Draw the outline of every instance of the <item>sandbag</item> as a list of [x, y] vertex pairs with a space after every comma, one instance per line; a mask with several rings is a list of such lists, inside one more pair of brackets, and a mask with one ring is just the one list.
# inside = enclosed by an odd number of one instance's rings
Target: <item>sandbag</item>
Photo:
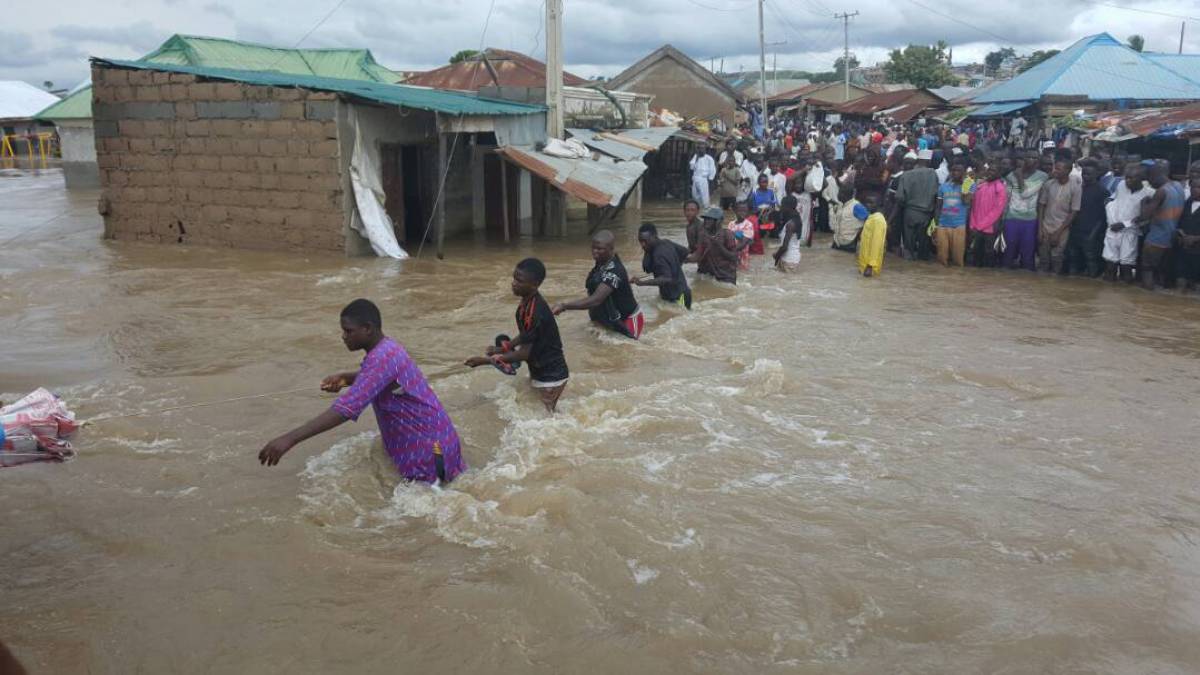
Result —
[[74, 456], [74, 451], [68, 439], [81, 426], [62, 400], [44, 388], [40, 388], [15, 402], [0, 408], [0, 467], [38, 461], [63, 461]]

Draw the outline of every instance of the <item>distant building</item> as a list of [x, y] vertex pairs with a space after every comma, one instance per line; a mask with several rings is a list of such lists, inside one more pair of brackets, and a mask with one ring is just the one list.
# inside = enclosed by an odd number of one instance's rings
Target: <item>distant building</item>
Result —
[[907, 89], [869, 95], [838, 106], [833, 110], [845, 119], [864, 121], [890, 119], [897, 123], [903, 124], [933, 111], [940, 111], [947, 108], [947, 100], [928, 89]]
[[1081, 109], [1089, 113], [1160, 103], [1200, 100], [1200, 56], [1192, 55], [1175, 56], [1146, 54], [1135, 51], [1105, 32], [1083, 38], [1053, 57], [973, 98], [973, 102], [981, 105], [969, 114], [975, 118], [999, 117], [1029, 110], [1037, 118], [1065, 115]]
[[844, 81], [832, 83], [814, 83], [790, 91], [786, 91], [768, 99], [768, 109], [778, 113], [801, 112], [809, 118], [815, 118], [831, 111], [840, 104], [867, 96], [873, 93], [868, 87], [851, 83], [848, 98]]
[[607, 82], [609, 90], [635, 92], [653, 96], [652, 107], [656, 109], [667, 109], [686, 118], [720, 119], [726, 126], [732, 127], [741, 95], [729, 85], [698, 63], [671, 45], [663, 45]]
[[[544, 90], [546, 81], [546, 68], [543, 62], [515, 51], [488, 48], [476, 55], [455, 63], [424, 72], [412, 73], [404, 80], [405, 84], [435, 88], [465, 91], [478, 91], [482, 88], [540, 88]], [[579, 86], [587, 83], [586, 79], [564, 71], [563, 84], [567, 86]]]
[[0, 81], [0, 137], [0, 147], [5, 152], [10, 150], [20, 156], [27, 156], [31, 146], [37, 154], [39, 141], [37, 137], [39, 133], [53, 133], [53, 127], [36, 119], [37, 113], [44, 108], [59, 101], [58, 97], [46, 91], [22, 81]]

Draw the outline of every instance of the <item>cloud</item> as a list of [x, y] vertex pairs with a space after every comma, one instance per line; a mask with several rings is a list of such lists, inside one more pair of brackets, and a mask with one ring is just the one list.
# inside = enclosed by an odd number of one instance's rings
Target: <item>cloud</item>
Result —
[[[86, 54], [135, 58], [155, 48], [173, 33], [208, 35], [286, 46], [294, 45], [329, 12], [335, 0], [261, 0], [235, 4], [227, 0], [138, 0], [108, 5], [84, 0], [58, 0], [54, 13], [72, 18], [69, 25], [0, 32], [0, 79], [76, 81], [87, 76]], [[1019, 52], [1064, 47], [1084, 36], [1107, 30], [1120, 39], [1136, 32], [1146, 37], [1148, 48], [1173, 51], [1178, 43], [1179, 20], [1110, 6], [1121, 3], [1138, 10], [1183, 13], [1179, 0], [1106, 0], [1106, 4], [1036, 0], [970, 4], [969, 11], [932, 0], [858, 0], [853, 7], [862, 13], [850, 21], [850, 48], [864, 65], [886, 60], [889, 49], [944, 40], [952, 46], [957, 64], [979, 59], [998, 46], [1015, 46]], [[663, 44], [670, 43], [703, 63], [724, 61], [726, 71], [758, 70], [756, 0], [571, 0], [565, 3], [564, 38], [567, 68], [583, 76], [613, 75]], [[478, 48], [486, 18], [487, 32], [482, 45], [521, 51], [543, 59], [545, 44], [541, 0], [347, 0], [301, 46], [369, 48], [382, 63], [397, 69], [425, 69], [445, 64], [456, 50]], [[842, 24], [831, 15], [844, 7], [829, 0], [765, 0], [766, 41], [785, 43], [768, 48], [768, 68], [777, 57], [780, 69], [829, 70], [842, 48]], [[1200, 30], [1189, 29], [1184, 51], [1200, 52]]]
[[148, 51], [158, 46], [163, 40], [163, 32], [148, 21], [143, 20], [134, 23], [120, 26], [99, 26], [65, 25], [52, 27], [49, 32], [54, 37], [68, 41], [120, 46], [142, 51]]
[[236, 16], [233, 8], [223, 4], [215, 2], [211, 2], [203, 6], [203, 9], [207, 12], [222, 15], [232, 19]]

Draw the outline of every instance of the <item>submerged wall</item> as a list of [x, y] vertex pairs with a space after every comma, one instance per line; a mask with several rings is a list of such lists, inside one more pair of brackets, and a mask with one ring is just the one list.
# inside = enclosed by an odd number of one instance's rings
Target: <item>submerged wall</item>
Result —
[[102, 191], [101, 208], [108, 238], [166, 243], [192, 243], [246, 248], [344, 252], [344, 200], [335, 117], [336, 95], [299, 89], [202, 80], [188, 74], [122, 69], [96, 63], [93, 67], [95, 147]]

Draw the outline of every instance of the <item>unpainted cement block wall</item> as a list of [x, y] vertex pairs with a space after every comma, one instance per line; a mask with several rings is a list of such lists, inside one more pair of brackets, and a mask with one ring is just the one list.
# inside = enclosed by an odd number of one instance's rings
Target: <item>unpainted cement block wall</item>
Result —
[[106, 237], [117, 239], [168, 243], [190, 243], [243, 248], [343, 252], [345, 248], [345, 207], [333, 93], [202, 80], [188, 74], [122, 69], [97, 64], [93, 66], [94, 122]]

